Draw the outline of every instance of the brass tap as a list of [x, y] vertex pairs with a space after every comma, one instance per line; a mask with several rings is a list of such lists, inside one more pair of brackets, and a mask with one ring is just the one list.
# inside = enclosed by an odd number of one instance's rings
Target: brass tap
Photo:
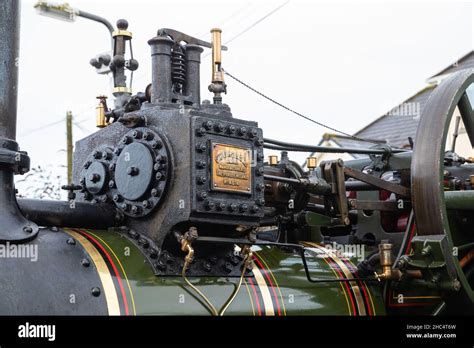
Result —
[[107, 108], [107, 104], [106, 102], [107, 96], [101, 95], [95, 98], [99, 99], [99, 103], [97, 107], [96, 108], [96, 125], [98, 128], [102, 128], [107, 127], [108, 123], [106, 119], [105, 112], [108, 111]]
[[191, 227], [181, 238], [180, 242], [181, 246], [181, 250], [186, 253], [185, 260], [183, 268], [183, 270], [187, 270], [189, 266], [192, 262], [194, 258], [194, 250], [192, 247], [192, 243], [197, 237], [197, 230], [195, 227]]
[[389, 243], [380, 243], [378, 247], [379, 248], [380, 264], [382, 268], [382, 273], [375, 272], [375, 276], [379, 281], [393, 279], [397, 278], [397, 279], [401, 277], [401, 272], [398, 270], [392, 270], [392, 249], [393, 245]]

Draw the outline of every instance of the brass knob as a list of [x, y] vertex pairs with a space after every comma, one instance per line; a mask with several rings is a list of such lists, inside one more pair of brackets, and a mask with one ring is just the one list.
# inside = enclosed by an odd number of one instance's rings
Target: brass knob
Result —
[[278, 163], [278, 156], [274, 155], [270, 155], [268, 161], [271, 166], [276, 166]]
[[313, 170], [311, 169], [315, 169], [317, 166], [317, 161], [316, 157], [308, 157], [307, 160], [307, 168]]

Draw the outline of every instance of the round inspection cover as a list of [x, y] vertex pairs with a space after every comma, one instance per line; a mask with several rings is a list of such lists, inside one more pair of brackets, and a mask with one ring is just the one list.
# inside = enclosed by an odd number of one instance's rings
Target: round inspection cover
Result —
[[116, 164], [115, 175], [116, 183], [118, 191], [125, 199], [132, 200], [137, 200], [145, 194], [153, 178], [153, 158], [151, 152], [146, 145], [137, 142], [125, 146], [121, 152]]
[[107, 182], [107, 171], [103, 163], [96, 161], [97, 162], [92, 162], [85, 173], [86, 189], [93, 194], [97, 194], [103, 191], [105, 187], [105, 183]]

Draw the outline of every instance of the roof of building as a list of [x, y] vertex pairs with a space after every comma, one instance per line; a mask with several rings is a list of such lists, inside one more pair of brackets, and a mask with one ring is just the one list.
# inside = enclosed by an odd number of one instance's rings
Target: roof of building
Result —
[[[322, 139], [318, 145], [322, 145], [326, 141], [332, 141], [337, 147], [354, 148], [365, 148], [373, 146], [378, 143], [380, 144], [384, 144], [387, 142], [383, 140], [369, 139], [368, 137], [364, 138], [365, 142], [351, 137], [337, 134], [329, 133], [324, 133]], [[361, 154], [350, 154], [354, 158], [362, 158], [368, 156]]]
[[385, 141], [392, 146], [401, 148], [409, 146], [408, 137], [415, 138], [420, 116], [432, 91], [435, 89], [441, 77], [460, 70], [474, 67], [474, 50], [469, 52], [454, 63], [429, 78], [428, 81], [430, 84], [392, 109], [363, 128], [353, 135], [362, 138], [376, 139]]

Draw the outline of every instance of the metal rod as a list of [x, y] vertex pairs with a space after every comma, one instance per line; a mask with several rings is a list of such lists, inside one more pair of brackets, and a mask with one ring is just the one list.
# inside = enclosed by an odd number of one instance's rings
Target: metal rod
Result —
[[[346, 191], [375, 191], [379, 190], [378, 188], [372, 185], [359, 181], [345, 181]], [[286, 183], [291, 184], [301, 184], [301, 181], [297, 179], [282, 177], [270, 175], [264, 175], [264, 179], [266, 180]]]
[[72, 166], [73, 160], [73, 145], [72, 124], [72, 120], [73, 116], [71, 111], [68, 111], [66, 117], [66, 123], [67, 145], [67, 179], [68, 185], [72, 183], [72, 170], [73, 164]]
[[20, 18], [20, 1], [16, 0], [2, 0], [0, 3], [0, 138], [16, 139], [17, 100], [18, 82], [19, 48]]
[[405, 152], [405, 150], [397, 149], [390, 149], [392, 150], [384, 149], [356, 148], [352, 148], [342, 147], [341, 148], [320, 146], [307, 145], [284, 142], [267, 138], [264, 138], [264, 147], [266, 148], [280, 150], [296, 151], [307, 152], [314, 152], [337, 153], [344, 153], [367, 154], [379, 154], [394, 153]]
[[455, 120], [455, 124], [454, 129], [452, 142], [451, 151], [455, 153], [456, 141], [459, 134], [459, 128], [461, 117], [462, 116], [457, 116]]
[[78, 16], [95, 21], [101, 23], [106, 26], [112, 36], [114, 29], [114, 28], [110, 22], [106, 19], [102, 17], [80, 10], [78, 10], [77, 15]]

